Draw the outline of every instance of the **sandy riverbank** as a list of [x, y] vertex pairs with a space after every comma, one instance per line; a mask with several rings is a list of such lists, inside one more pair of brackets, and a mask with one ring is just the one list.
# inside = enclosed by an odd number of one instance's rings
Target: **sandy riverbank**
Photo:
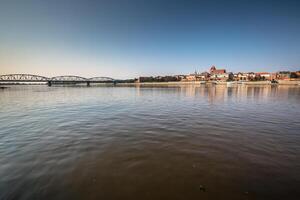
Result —
[[[212, 82], [194, 81], [184, 82], [178, 81], [180, 82], [152, 82], [134, 83], [118, 83], [118, 85], [137, 86], [163, 86], [182, 85], [193, 85], [208, 84], [227, 85], [228, 83], [235, 84], [254, 85], [269, 85], [272, 83], [269, 81], [257, 81], [239, 82]], [[300, 85], [300, 81], [278, 81], [278, 84], [281, 85]]]

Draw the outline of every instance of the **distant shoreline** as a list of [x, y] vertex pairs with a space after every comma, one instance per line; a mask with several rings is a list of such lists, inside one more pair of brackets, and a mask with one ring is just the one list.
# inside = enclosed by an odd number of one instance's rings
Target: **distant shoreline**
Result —
[[[229, 86], [238, 85], [283, 85], [300, 86], [300, 80], [277, 80], [278, 83], [271, 83], [271, 81], [228, 81], [230, 82], [222, 81], [182, 81], [162, 82], [131, 82], [125, 83], [127, 82], [122, 82], [115, 84], [118, 86], [174, 86], [195, 85], [231, 85]], [[24, 84], [25, 83], [17, 84], [6, 84], [0, 83], [0, 89], [4, 89], [8, 88], [5, 86], [22, 85], [47, 85], [46, 83]], [[112, 85], [112, 83], [98, 83], [94, 85]], [[67, 85], [74, 85], [72, 84], [64, 84]], [[60, 85], [65, 85], [63, 84], [57, 84]], [[74, 84], [77, 85], [81, 85], [79, 84]]]
[[[119, 83], [116, 85], [134, 85], [132, 86], [141, 85], [141, 86], [146, 85], [150, 86], [153, 85], [157, 86], [160, 85], [201, 85], [209, 84], [218, 85], [229, 85], [227, 84], [234, 85], [270, 85], [272, 84], [271, 81], [246, 81], [242, 82], [234, 81], [230, 82], [220, 81], [221, 82], [213, 81], [185, 81], [187, 82], [181, 81], [177, 81], [179, 82], [149, 82], [131, 83]], [[300, 80], [293, 81], [289, 81], [279, 80], [277, 84], [275, 85], [300, 85]]]

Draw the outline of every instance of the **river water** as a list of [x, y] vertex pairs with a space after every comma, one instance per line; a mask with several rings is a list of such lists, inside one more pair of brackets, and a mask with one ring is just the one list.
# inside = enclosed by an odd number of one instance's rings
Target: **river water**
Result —
[[300, 199], [300, 86], [235, 86], [231, 87], [219, 86], [132, 87], [62, 87], [32, 86], [11, 86], [5, 89], [0, 89], [0, 199], [139, 199], [183, 199]]

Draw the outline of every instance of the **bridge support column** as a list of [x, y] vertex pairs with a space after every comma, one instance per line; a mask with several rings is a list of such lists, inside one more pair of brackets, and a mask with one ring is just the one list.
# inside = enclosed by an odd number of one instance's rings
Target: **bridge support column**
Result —
[[88, 80], [87, 82], [87, 87], [91, 86], [90, 85], [90, 82]]
[[49, 82], [47, 83], [50, 88], [52, 84], [52, 82], [51, 81], [47, 81]]

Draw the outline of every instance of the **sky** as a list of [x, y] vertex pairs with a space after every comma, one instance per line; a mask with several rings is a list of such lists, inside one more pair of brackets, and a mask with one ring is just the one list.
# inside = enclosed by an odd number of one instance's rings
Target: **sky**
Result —
[[133, 78], [138, 76], [188, 74], [196, 70], [200, 72], [208, 70], [211, 65], [234, 72], [245, 71], [253, 71], [258, 72], [267, 71], [274, 72], [280, 70], [300, 70], [300, 1], [284, 0], [259, 0], [218, 1], [170, 0], [70, 0], [0, 0], [0, 74], [21, 73], [39, 74], [44, 76], [71, 75], [77, 75], [86, 77], [107, 76], [114, 78]]

